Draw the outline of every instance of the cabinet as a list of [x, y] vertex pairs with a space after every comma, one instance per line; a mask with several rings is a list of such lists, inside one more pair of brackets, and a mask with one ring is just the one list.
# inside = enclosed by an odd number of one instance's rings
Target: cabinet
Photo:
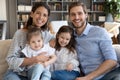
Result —
[[33, 5], [38, 2], [41, 2], [46, 3], [50, 6], [51, 12], [51, 14], [49, 20], [51, 21], [55, 20], [53, 21], [64, 20], [68, 20], [68, 5], [72, 3], [73, 2], [78, 1], [80, 0], [17, 0], [17, 6], [16, 4], [17, 7], [16, 14], [17, 12], [16, 16], [17, 14], [17, 19], [18, 29], [23, 27], [23, 26], [27, 20], [29, 16], [31, 9], [32, 5]]
[[33, 5], [35, 4], [33, 3], [40, 2], [47, 3], [49, 6], [51, 10], [50, 19], [49, 18], [50, 21], [55, 20], [63, 20], [63, 12], [67, 12], [65, 11], [63, 11], [63, 4], [62, 0], [31, 0]]
[[68, 20], [68, 5], [69, 5], [73, 2], [81, 1], [82, 2], [86, 4], [88, 9], [88, 14], [89, 14], [88, 18], [88, 22], [90, 22], [92, 24], [99, 25], [103, 24], [103, 23], [105, 20], [105, 15], [103, 11], [103, 6], [102, 6], [104, 2], [104, 0], [17, 0], [17, 4], [16, 7], [17, 5], [16, 13], [17, 17], [17, 21], [18, 29], [23, 27], [23, 26], [27, 20], [29, 16], [31, 9], [32, 5], [33, 5], [37, 2], [42, 2], [46, 3], [50, 6], [51, 12], [50, 19], [48, 20], [52, 21], [67, 20]]
[[103, 11], [103, 5], [105, 1], [106, 0], [91, 0], [91, 4], [90, 9], [87, 10], [89, 10], [88, 13], [88, 22], [92, 23], [90, 24], [99, 25], [103, 25], [103, 24], [105, 21], [105, 13]]
[[29, 16], [31, 9], [32, 5], [31, 7], [32, 3], [31, 5], [31, 0], [18, 0], [16, 1], [17, 5], [16, 4], [17, 8], [16, 6], [17, 10], [16, 8], [17, 21], [18, 29], [23, 27], [23, 26], [27, 20]]
[[0, 21], [0, 40], [5, 40], [6, 39], [6, 35], [7, 31], [6, 21]]
[[36, 2], [43, 2], [47, 3], [50, 7], [51, 10], [50, 21], [54, 21], [53, 20], [55, 21], [62, 20], [68, 20], [68, 13], [67, 15], [68, 11], [68, 5], [72, 3], [72, 2], [76, 2], [80, 0], [32, 0], [32, 4], [34, 4]]

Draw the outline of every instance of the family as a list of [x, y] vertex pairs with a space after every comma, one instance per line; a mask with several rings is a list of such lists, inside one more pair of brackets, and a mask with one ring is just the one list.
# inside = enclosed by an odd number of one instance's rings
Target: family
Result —
[[86, 6], [84, 3], [78, 2], [73, 2], [69, 7], [68, 12], [71, 25], [67, 26], [68, 25], [61, 26], [61, 27], [58, 31], [55, 38], [48, 30], [48, 26], [47, 26], [49, 19], [48, 21], [50, 14], [50, 9], [48, 5], [44, 3], [39, 2], [34, 5], [33, 5], [30, 16], [26, 24], [23, 29], [20, 29], [16, 31], [12, 40], [13, 40], [9, 50], [8, 55], [6, 58], [9, 67], [7, 71], [4, 76], [3, 80], [120, 80], [120, 68], [117, 62], [117, 57], [115, 51], [112, 46], [112, 41], [110, 37], [108, 35], [107, 31], [99, 26], [95, 26], [88, 23], [87, 20], [88, 15]]

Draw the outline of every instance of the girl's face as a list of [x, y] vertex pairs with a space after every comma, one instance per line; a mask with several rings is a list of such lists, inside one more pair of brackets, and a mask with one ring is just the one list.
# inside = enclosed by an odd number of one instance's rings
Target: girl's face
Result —
[[48, 20], [48, 12], [46, 8], [41, 6], [42, 7], [38, 7], [35, 11], [34, 14], [32, 11], [31, 16], [33, 19], [33, 24], [40, 28], [41, 26], [45, 25], [45, 24]]
[[62, 48], [63, 47], [64, 47], [69, 44], [71, 37], [70, 33], [68, 32], [63, 32], [59, 34], [57, 38], [58, 38], [58, 42]]
[[40, 35], [35, 35], [37, 36], [32, 36], [29, 43], [30, 47], [34, 50], [38, 50], [42, 48], [43, 46], [43, 40]]

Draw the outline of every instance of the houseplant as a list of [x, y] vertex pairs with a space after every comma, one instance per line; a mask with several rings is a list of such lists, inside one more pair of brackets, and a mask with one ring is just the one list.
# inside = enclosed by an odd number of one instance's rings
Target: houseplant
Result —
[[105, 0], [105, 2], [103, 6], [103, 9], [106, 14], [106, 21], [110, 21], [109, 22], [113, 21], [115, 16], [116, 16], [119, 11], [118, 6], [118, 2], [115, 1], [117, 0]]

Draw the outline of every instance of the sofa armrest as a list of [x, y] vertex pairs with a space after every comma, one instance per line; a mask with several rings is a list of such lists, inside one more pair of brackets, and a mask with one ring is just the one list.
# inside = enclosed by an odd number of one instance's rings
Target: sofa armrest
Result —
[[7, 63], [5, 59], [8, 53], [9, 47], [10, 47], [11, 39], [7, 39], [9, 40], [0, 40], [0, 80], [2, 80], [2, 78], [8, 67]]

